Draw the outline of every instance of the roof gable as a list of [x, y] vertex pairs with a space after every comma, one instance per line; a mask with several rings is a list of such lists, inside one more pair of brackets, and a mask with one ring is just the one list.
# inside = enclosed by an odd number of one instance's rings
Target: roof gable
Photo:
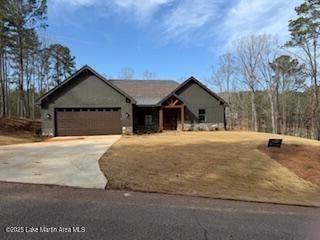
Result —
[[172, 93], [168, 95], [159, 102], [158, 105], [162, 105], [163, 104], [172, 97], [173, 97], [183, 103], [183, 102], [179, 97], [179, 96], [174, 93]]
[[46, 93], [37, 100], [40, 103], [45, 99], [65, 85], [72, 81], [83, 72], [89, 72], [95, 76], [109, 86], [114, 89], [122, 95], [130, 99], [134, 103], [141, 106], [159, 106], [167, 99], [171, 96], [177, 96], [177, 92], [181, 90], [191, 82], [194, 82], [215, 98], [225, 105], [228, 105], [222, 98], [213, 92], [195, 78], [193, 77], [188, 78], [187, 80], [180, 84], [174, 81], [170, 80], [118, 80], [112, 79], [108, 80], [103, 77], [89, 66], [85, 65], [77, 71], [67, 79], [57, 86]]
[[[219, 96], [215, 93], [213, 92], [198, 80], [194, 77], [192, 76], [182, 83], [175, 89], [163, 99], [166, 99], [173, 95], [177, 95], [178, 91], [182, 90], [182, 89], [190, 83], [193, 82], [195, 83], [207, 92], [212, 96], [218, 100], [225, 105], [227, 105], [226, 101]], [[162, 100], [157, 104], [160, 104], [164, 101]]]
[[136, 103], [135, 99], [125, 92], [116, 86], [99, 74], [89, 66], [87, 65], [84, 66], [78, 70], [68, 78], [62, 82], [62, 83], [50, 90], [38, 99], [37, 101], [40, 103], [45, 99], [55, 92], [59, 90], [62, 86], [64, 86], [75, 79], [78, 76], [82, 73], [87, 71], [88, 72], [89, 72], [95, 76], [109, 86], [114, 89], [122, 95], [128, 98], [134, 103]]

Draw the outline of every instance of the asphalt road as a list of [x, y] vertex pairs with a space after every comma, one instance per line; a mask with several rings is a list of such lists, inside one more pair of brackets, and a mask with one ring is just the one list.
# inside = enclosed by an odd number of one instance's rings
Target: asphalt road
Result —
[[[192, 240], [199, 239], [203, 240], [210, 239], [233, 240], [238, 239], [249, 240], [253, 239], [262, 240], [320, 240], [320, 208], [313, 208], [281, 205], [252, 203], [237, 201], [216, 200], [200, 198], [118, 191], [111, 191], [23, 184], [0, 183], [0, 239], [116, 239], [122, 240], [131, 239], [144, 239], [148, 240], [159, 239], [169, 240], [173, 239]], [[29, 231], [52, 231], [50, 232], [33, 233]], [[19, 231], [22, 233], [12, 233], [12, 231]]]

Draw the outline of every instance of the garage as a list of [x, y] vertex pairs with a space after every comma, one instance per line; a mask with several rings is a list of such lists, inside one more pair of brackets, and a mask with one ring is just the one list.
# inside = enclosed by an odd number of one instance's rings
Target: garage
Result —
[[65, 136], [98, 135], [117, 134], [121, 134], [121, 113], [120, 108], [59, 108], [55, 110], [55, 121], [56, 128], [55, 136]]

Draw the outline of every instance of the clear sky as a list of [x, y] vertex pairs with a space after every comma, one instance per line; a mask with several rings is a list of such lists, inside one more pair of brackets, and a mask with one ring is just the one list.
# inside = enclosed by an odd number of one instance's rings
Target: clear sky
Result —
[[280, 40], [284, 42], [288, 37], [288, 20], [295, 17], [294, 7], [300, 4], [300, 0], [48, 0], [48, 18], [49, 26], [46, 32], [48, 41], [67, 45], [75, 56], [78, 68], [85, 64], [90, 65], [100, 73], [114, 78], [118, 77], [122, 68], [132, 68], [135, 72], [135, 78], [142, 78], [142, 74], [147, 70], [156, 74], [157, 79], [172, 79], [181, 81], [192, 75], [205, 82], [209, 81], [211, 73], [219, 55], [232, 48], [232, 42], [239, 37], [254, 34], [264, 33], [277, 34]]

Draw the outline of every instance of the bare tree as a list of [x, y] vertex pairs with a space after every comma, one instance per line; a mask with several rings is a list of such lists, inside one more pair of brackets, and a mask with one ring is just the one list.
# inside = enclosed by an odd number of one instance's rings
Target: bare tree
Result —
[[126, 67], [124, 69], [123, 67], [120, 71], [119, 75], [119, 79], [132, 80], [134, 77], [135, 72], [134, 71], [132, 68]]
[[242, 81], [249, 89], [251, 93], [251, 129], [254, 131], [258, 131], [258, 124], [256, 102], [256, 91], [258, 90], [261, 79], [259, 78], [259, 74], [258, 69], [261, 62], [262, 57], [262, 53], [265, 49], [265, 44], [268, 37], [267, 35], [253, 35], [249, 37], [245, 37], [240, 39], [235, 42], [236, 55], [239, 71], [242, 75]]
[[142, 75], [143, 75], [143, 79], [147, 80], [151, 80], [156, 78], [156, 74], [148, 70], [144, 71]]
[[271, 65], [278, 53], [278, 44], [277, 39], [269, 35], [265, 35], [265, 37], [261, 39], [263, 47], [261, 54], [261, 59], [259, 64], [259, 70], [261, 75], [261, 79], [266, 90], [268, 97], [270, 105], [270, 113], [271, 119], [272, 133], [276, 134], [278, 131], [278, 125], [277, 127], [278, 119], [277, 96], [277, 91], [279, 84], [278, 79], [274, 75]]
[[233, 127], [232, 117], [233, 113], [233, 108], [234, 108], [231, 94], [231, 90], [234, 78], [235, 68], [235, 61], [234, 57], [231, 53], [227, 53], [221, 56], [220, 55], [218, 66], [216, 71], [214, 71], [212, 78], [213, 79], [213, 83], [219, 86], [220, 90], [220, 92], [226, 95], [225, 98], [227, 101], [229, 105], [227, 109], [226, 110], [226, 114], [227, 124], [228, 128], [232, 129]]

